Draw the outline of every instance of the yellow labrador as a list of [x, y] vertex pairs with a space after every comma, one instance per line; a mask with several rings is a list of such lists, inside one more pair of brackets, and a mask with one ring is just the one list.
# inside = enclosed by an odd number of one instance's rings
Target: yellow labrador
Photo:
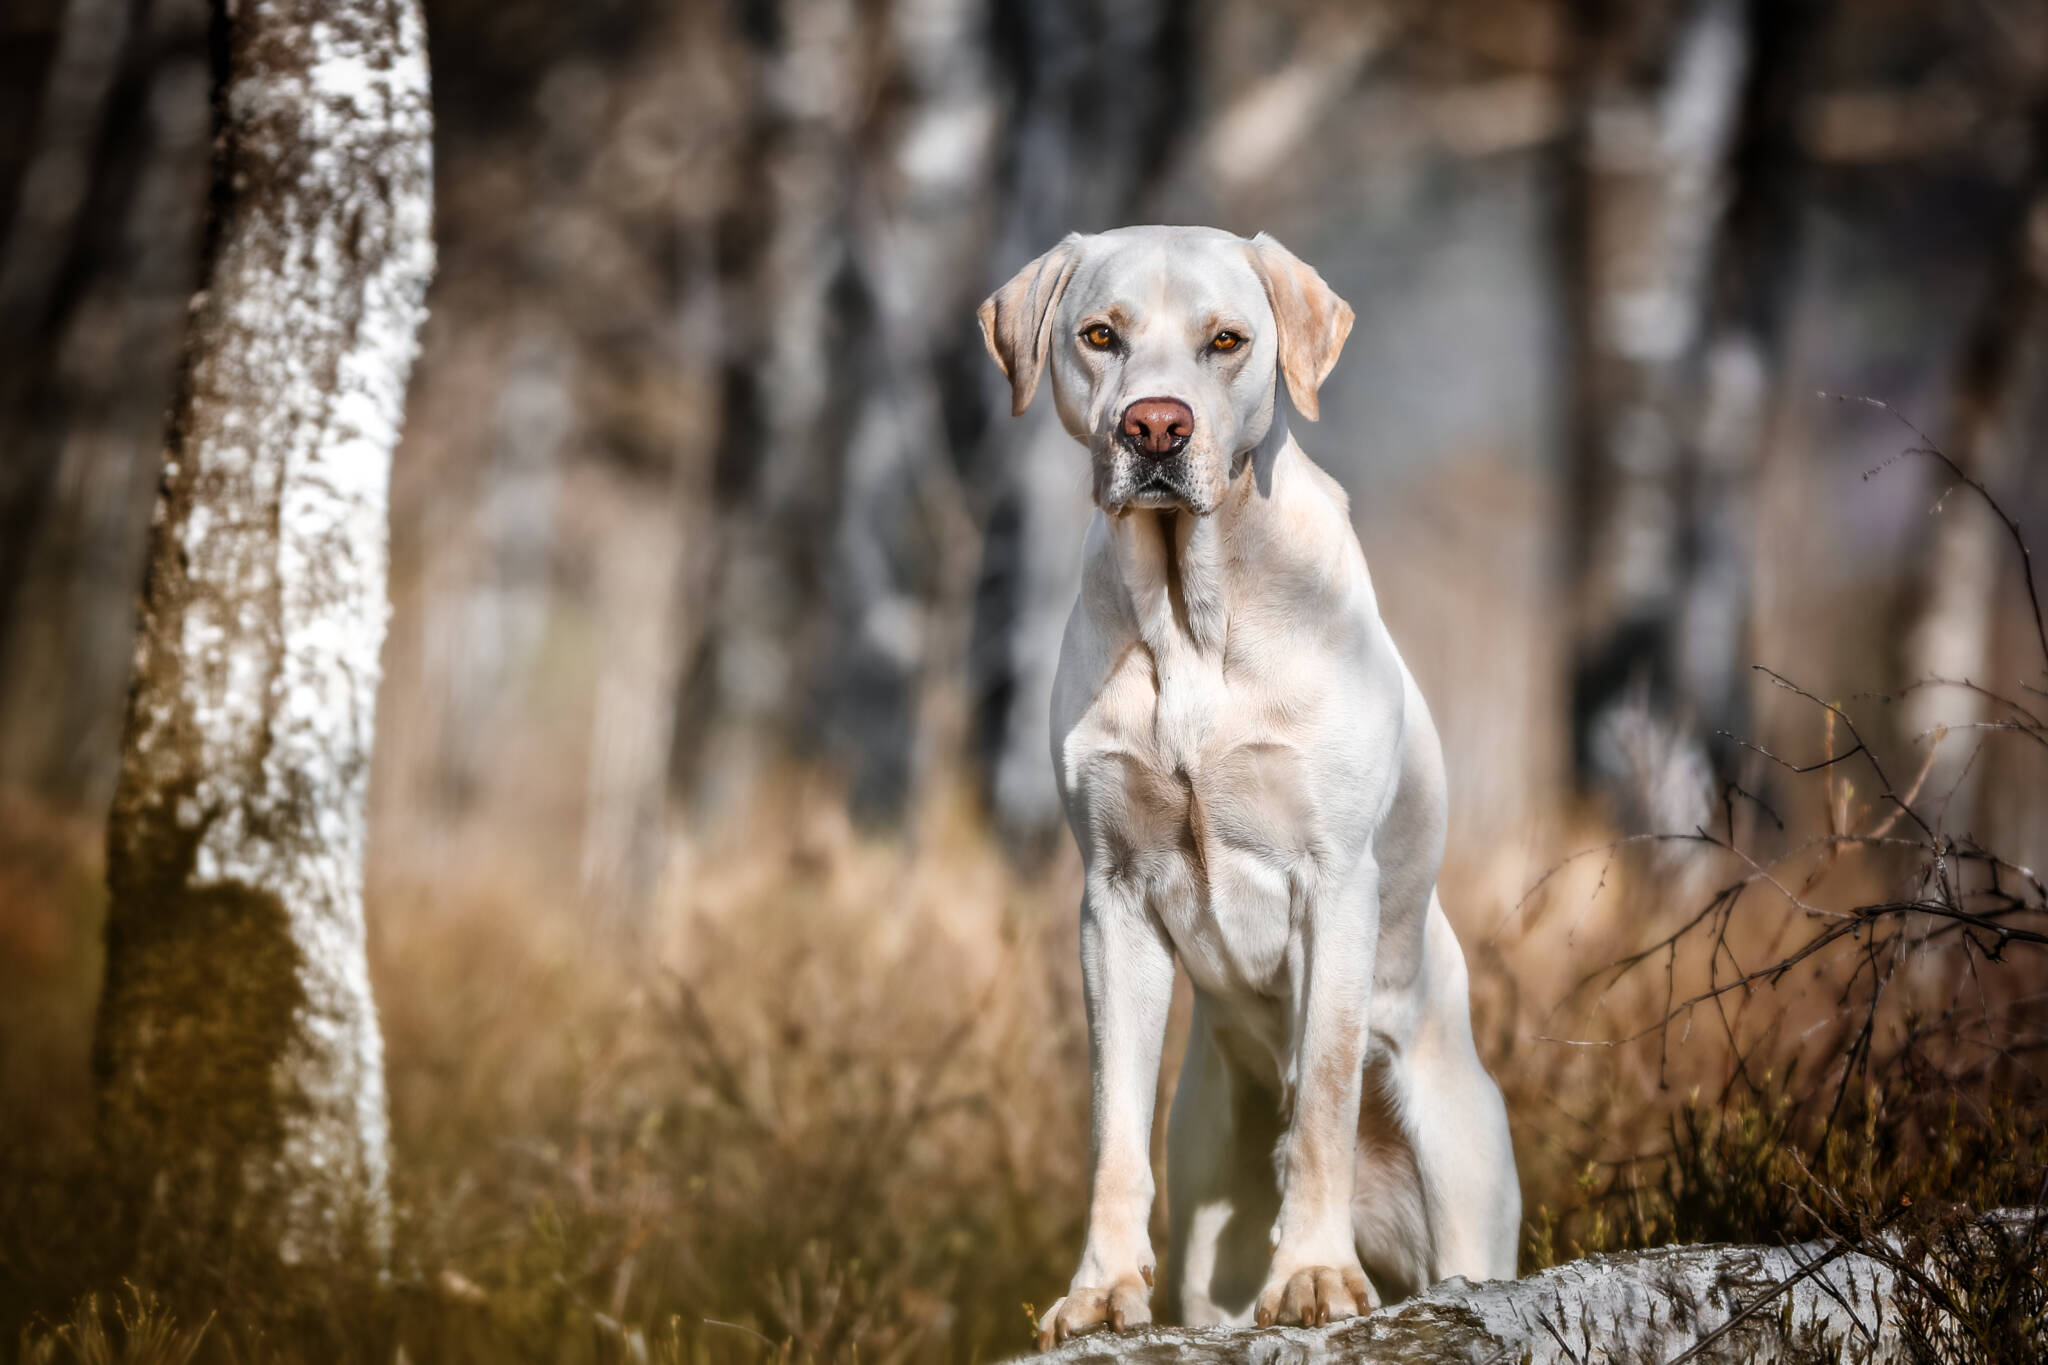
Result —
[[1041, 1347], [1100, 1326], [1149, 1323], [1152, 1108], [1177, 954], [1195, 986], [1193, 1029], [1169, 1124], [1169, 1312], [1186, 1323], [1320, 1323], [1361, 1313], [1448, 1276], [1512, 1277], [1521, 1202], [1503, 1102], [1473, 1047], [1465, 960], [1434, 894], [1447, 817], [1441, 744], [1426, 705], [1383, 624], [1343, 492], [1297, 446], [1276, 403], [1279, 377], [1307, 418], [1351, 328], [1353, 311], [1278, 241], [1201, 228], [1139, 227], [1064, 239], [981, 305], [983, 334], [1023, 413], [1048, 366], [1061, 422], [1091, 452], [1096, 513], [1086, 537], [1082, 589], [1065, 632], [1053, 700], [1054, 757], [1063, 804], [1087, 866], [1081, 941], [1093, 1071], [1093, 1169], [1088, 1238], [1068, 1293], [1042, 1317]]

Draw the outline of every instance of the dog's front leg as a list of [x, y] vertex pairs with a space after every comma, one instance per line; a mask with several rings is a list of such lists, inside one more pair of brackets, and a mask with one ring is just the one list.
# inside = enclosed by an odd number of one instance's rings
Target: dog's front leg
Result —
[[1281, 1202], [1273, 1233], [1274, 1258], [1256, 1307], [1256, 1322], [1316, 1325], [1361, 1314], [1376, 1306], [1358, 1257], [1351, 1216], [1364, 1063], [1379, 926], [1378, 868], [1369, 855], [1342, 885], [1310, 895], [1290, 964], [1294, 990], [1294, 1046], [1288, 1075], [1291, 1115], [1281, 1150]]
[[1082, 1258], [1067, 1295], [1045, 1312], [1039, 1326], [1040, 1350], [1103, 1324], [1119, 1330], [1151, 1322], [1149, 1299], [1155, 1266], [1148, 1229], [1155, 1191], [1150, 1162], [1150, 1138], [1163, 1039], [1172, 996], [1174, 967], [1170, 941], [1135, 889], [1092, 880], [1082, 906], [1081, 948], [1091, 1052], [1093, 1169], [1088, 1234]]

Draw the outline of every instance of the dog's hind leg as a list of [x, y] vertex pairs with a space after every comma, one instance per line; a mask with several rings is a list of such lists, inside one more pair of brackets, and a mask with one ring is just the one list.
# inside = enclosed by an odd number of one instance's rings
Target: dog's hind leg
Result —
[[1197, 993], [1188, 1046], [1170, 1114], [1167, 1176], [1170, 1235], [1168, 1257], [1168, 1319], [1190, 1325], [1249, 1324], [1271, 1259], [1270, 1234], [1280, 1205], [1275, 1152], [1283, 1132], [1278, 1097], [1227, 1056], [1214, 1033], [1214, 1020]]
[[1426, 1196], [1416, 1136], [1409, 1130], [1405, 1099], [1406, 1084], [1397, 1063], [1384, 1054], [1368, 1063], [1362, 1096], [1351, 1223], [1361, 1263], [1383, 1304], [1398, 1301], [1426, 1288], [1434, 1276], [1433, 1210]]
[[1432, 896], [1424, 946], [1428, 995], [1421, 1007], [1413, 1040], [1401, 1059], [1398, 1103], [1404, 1132], [1411, 1138], [1428, 1209], [1431, 1255], [1429, 1283], [1455, 1275], [1474, 1280], [1513, 1278], [1516, 1270], [1521, 1198], [1505, 1107], [1500, 1091], [1479, 1060], [1471, 1029], [1467, 971], [1463, 954], [1441, 909]]

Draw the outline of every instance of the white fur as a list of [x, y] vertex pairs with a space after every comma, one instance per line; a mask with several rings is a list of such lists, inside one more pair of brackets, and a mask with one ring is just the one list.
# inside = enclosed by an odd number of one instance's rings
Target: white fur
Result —
[[[1085, 545], [1083, 587], [1066, 629], [1053, 700], [1054, 757], [1062, 799], [1086, 865], [1082, 944], [1093, 1075], [1093, 1177], [1088, 1239], [1069, 1293], [1044, 1315], [1042, 1345], [1105, 1324], [1121, 1328], [1149, 1320], [1152, 1105], [1177, 956], [1195, 986], [1195, 1022], [1170, 1122], [1170, 1312], [1188, 1323], [1318, 1321], [1352, 1315], [1455, 1274], [1477, 1279], [1513, 1276], [1520, 1201], [1504, 1106], [1473, 1047], [1464, 959], [1434, 894], [1447, 813], [1442, 752], [1428, 709], [1385, 628], [1341, 489], [1298, 448], [1275, 401], [1280, 373], [1306, 413], [1350, 326], [1350, 310], [1278, 243], [1198, 228], [1134, 228], [1064, 241], [983, 305], [984, 331], [1022, 409], [1048, 364], [1062, 422], [1093, 456], [1097, 506]], [[1180, 398], [1196, 415], [1188, 449], [1161, 468], [1116, 442], [1124, 407], [1143, 397]], [[1082, 334], [1111, 319], [1119, 344], [1101, 351]], [[1227, 354], [1209, 346], [1220, 328], [1245, 338]]]

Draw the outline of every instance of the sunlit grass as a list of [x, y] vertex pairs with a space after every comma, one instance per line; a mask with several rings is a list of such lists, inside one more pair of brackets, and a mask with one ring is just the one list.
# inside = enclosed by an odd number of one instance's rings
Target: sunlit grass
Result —
[[[630, 926], [578, 904], [521, 854], [379, 860], [372, 877], [373, 967], [386, 1035], [394, 1130], [398, 1257], [386, 1282], [329, 1287], [310, 1303], [242, 1285], [223, 1301], [160, 1303], [120, 1283], [117, 1253], [97, 1241], [84, 1065], [95, 955], [96, 849], [88, 826], [17, 818], [3, 932], [44, 934], [41, 955], [10, 951], [4, 1075], [50, 1088], [48, 1113], [10, 1109], [0, 1211], [0, 1328], [39, 1361], [296, 1360], [453, 1361], [990, 1361], [1028, 1348], [1027, 1309], [1060, 1293], [1078, 1251], [1085, 1212], [1087, 1056], [1074, 936], [1079, 875], [1071, 853], [1020, 871], [961, 799], [933, 803], [901, 838], [856, 834], [827, 790], [791, 781], [719, 843], [682, 850], [645, 922]], [[1626, 849], [1568, 861], [1525, 901], [1499, 892], [1535, 877], [1454, 848], [1443, 892], [1472, 964], [1477, 1035], [1513, 1115], [1527, 1212], [1524, 1269], [1592, 1252], [1680, 1239], [1791, 1241], [1916, 1198], [2004, 1204], [2048, 1162], [2039, 1108], [1962, 1097], [1930, 1108], [1925, 1085], [1859, 1089], [1823, 1128], [1798, 1045], [1837, 1005], [1831, 978], [1802, 979], [1731, 1029], [1702, 1016], [1669, 1036], [1609, 1047], [1659, 1018], [1667, 988], [1700, 978], [1696, 961], [1575, 992], [1582, 976], [1667, 929], [1711, 878]], [[1732, 930], [1735, 952], [1760, 952], [1778, 931], [1767, 914]], [[1605, 835], [1589, 822], [1546, 835], [1559, 851], [1597, 847]], [[1844, 867], [1833, 889], [1853, 900], [1883, 869]], [[1731, 1087], [1739, 1044], [1761, 1084]]]

